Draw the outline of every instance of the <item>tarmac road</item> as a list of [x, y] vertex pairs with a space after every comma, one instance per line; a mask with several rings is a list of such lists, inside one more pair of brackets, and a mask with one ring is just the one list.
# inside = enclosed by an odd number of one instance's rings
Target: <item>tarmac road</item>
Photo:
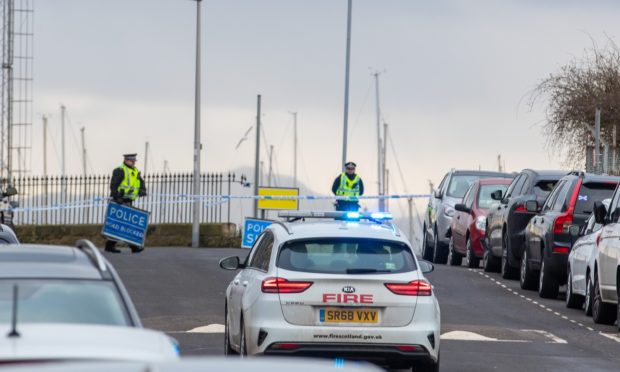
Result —
[[[441, 371], [616, 371], [620, 369], [620, 337], [615, 326], [595, 326], [590, 318], [585, 317], [582, 311], [567, 309], [562, 300], [541, 300], [536, 293], [520, 289], [517, 281], [502, 280], [498, 274], [487, 274], [479, 270], [471, 270], [464, 267], [448, 267], [439, 265], [428, 277], [434, 286], [442, 312]], [[106, 254], [121, 275], [136, 305], [146, 327], [164, 331], [179, 340], [183, 355], [223, 355], [223, 336], [222, 329], [225, 288], [236, 273], [219, 269], [218, 263], [221, 258], [232, 255], [245, 256], [248, 251], [237, 249], [148, 248], [141, 254]]]

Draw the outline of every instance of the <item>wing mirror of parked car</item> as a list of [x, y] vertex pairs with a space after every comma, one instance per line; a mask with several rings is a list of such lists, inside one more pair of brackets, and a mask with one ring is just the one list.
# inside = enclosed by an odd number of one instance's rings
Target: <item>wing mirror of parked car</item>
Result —
[[535, 200], [530, 200], [525, 202], [525, 209], [529, 212], [537, 213], [539, 209], [538, 208], [538, 202]]
[[443, 196], [440, 190], [435, 190], [434, 193], [434, 197], [437, 199], [442, 199]]
[[454, 206], [454, 209], [457, 211], [468, 213], [471, 213], [471, 209], [469, 208], [464, 204], [459, 203]]
[[419, 260], [419, 265], [421, 270], [423, 274], [426, 274], [431, 272], [434, 271], [434, 265], [428, 261], [424, 260]]
[[604, 224], [607, 213], [607, 209], [604, 204], [600, 201], [596, 201], [594, 204], [593, 210], [595, 221], [598, 224]]
[[230, 256], [232, 257], [223, 258], [219, 263], [220, 268], [224, 269], [225, 270], [233, 270], [231, 271], [237, 270], [241, 268], [243, 268], [243, 266], [240, 262], [240, 261], [239, 257], [235, 256]]
[[492, 193], [491, 192], [491, 197], [493, 200], [500, 201], [503, 199], [503, 194], [502, 190], [497, 190]]

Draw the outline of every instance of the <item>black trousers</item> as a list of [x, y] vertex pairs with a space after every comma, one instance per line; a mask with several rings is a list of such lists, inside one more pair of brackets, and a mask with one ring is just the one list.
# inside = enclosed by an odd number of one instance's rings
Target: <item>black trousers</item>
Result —
[[355, 201], [337, 200], [336, 203], [336, 211], [357, 211], [361, 208], [360, 207], [359, 203]]
[[[118, 242], [115, 240], [108, 239], [106, 242], [105, 247], [106, 250], [113, 250], [116, 246]], [[131, 200], [114, 200], [114, 202], [119, 204], [131, 206], [133, 204]], [[129, 245], [129, 247], [132, 251], [133, 252], [138, 252], [142, 250], [143, 248], [133, 245]]]

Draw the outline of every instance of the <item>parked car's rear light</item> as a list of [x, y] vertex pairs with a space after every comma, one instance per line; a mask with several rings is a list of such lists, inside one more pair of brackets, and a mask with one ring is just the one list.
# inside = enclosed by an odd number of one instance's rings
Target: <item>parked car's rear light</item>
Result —
[[408, 283], [385, 283], [385, 285], [389, 290], [395, 294], [399, 295], [416, 296], [430, 296], [432, 293], [432, 288], [431, 284], [426, 281], [422, 280], [415, 280]]
[[568, 233], [569, 229], [573, 222], [573, 218], [572, 214], [566, 213], [556, 217], [554, 224], [553, 232], [556, 234]]
[[299, 348], [300, 345], [295, 343], [277, 343], [271, 346], [272, 349], [285, 350], [291, 350]]
[[290, 281], [284, 278], [276, 277], [270, 277], [263, 280], [261, 287], [263, 293], [299, 293], [303, 292], [309, 288], [314, 282], [294, 281]]
[[552, 252], [555, 253], [568, 254], [569, 252], [569, 248], [567, 247], [559, 247], [555, 246], [557, 247], [553, 247]]
[[423, 349], [419, 346], [415, 345], [397, 345], [394, 347], [400, 351], [407, 352], [411, 352], [420, 351]]
[[526, 208], [524, 203], [521, 203], [517, 205], [514, 211], [517, 212], [528, 212]]

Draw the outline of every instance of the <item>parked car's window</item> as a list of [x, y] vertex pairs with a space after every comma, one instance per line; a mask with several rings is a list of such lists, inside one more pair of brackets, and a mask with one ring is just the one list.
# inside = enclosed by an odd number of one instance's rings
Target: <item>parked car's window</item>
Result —
[[498, 202], [491, 198], [491, 194], [496, 191], [501, 190], [504, 194], [507, 188], [507, 185], [481, 185], [479, 190], [478, 197], [477, 207], [481, 209], [489, 209], [493, 204]]
[[267, 232], [262, 232], [256, 239], [250, 251], [250, 252], [246, 257], [245, 262], [245, 266], [248, 266], [250, 261], [252, 260], [255, 255], [257, 251], [257, 249], [260, 244], [266, 233]]
[[463, 198], [463, 197], [469, 188], [471, 184], [480, 178], [480, 176], [472, 175], [453, 175], [450, 181], [447, 192], [447, 196], [458, 198]]
[[317, 273], [336, 274], [365, 274], [388, 273], [401, 273], [416, 270], [416, 265], [410, 248], [405, 244], [374, 239], [336, 238], [317, 239], [293, 241], [285, 244], [280, 251], [277, 263], [278, 267], [286, 270]]
[[524, 179], [523, 183], [521, 187], [518, 191], [518, 194], [521, 195], [527, 194], [527, 191], [530, 189], [532, 177], [527, 174], [524, 174]]
[[544, 205], [542, 209], [544, 211], [550, 210], [552, 207], [557, 197], [558, 193], [562, 187], [563, 182], [562, 182], [554, 188], [547, 198]]
[[443, 178], [438, 187], [437, 186], [437, 190], [438, 190], [443, 193], [444, 191], [444, 184], [445, 184], [448, 177], [448, 174], [446, 174]]
[[130, 325], [128, 314], [116, 288], [113, 283], [106, 281], [84, 280], [60, 280], [0, 279], [0, 324], [10, 324], [12, 317], [14, 285], [17, 285], [18, 291], [17, 316], [18, 324], [34, 323], [87, 324], [121, 326]]
[[581, 186], [575, 206], [575, 213], [582, 214], [589, 214], [593, 212], [594, 202], [603, 200], [611, 197], [618, 184], [610, 182], [608, 183], [586, 183]]
[[475, 188], [476, 188], [475, 184], [472, 184], [463, 198], [463, 205], [464, 203], [466, 207], [471, 208], [473, 204], [475, 193]]
[[550, 180], [546, 179], [548, 180], [539, 180], [537, 181], [535, 186], [534, 187], [534, 192], [538, 198], [546, 198], [551, 192], [555, 186], [557, 184], [558, 180]]
[[568, 192], [571, 187], [570, 182], [563, 182], [558, 192], [553, 204], [551, 208], [552, 210], [557, 212], [561, 212], [565, 209], [566, 205], [566, 200]]
[[256, 248], [256, 251], [250, 261], [249, 267], [255, 268], [260, 270], [267, 271], [269, 267], [269, 263], [271, 255], [274, 239], [272, 232], [267, 231], [259, 244]]
[[512, 195], [515, 196], [522, 195], [523, 191], [522, 190], [527, 178], [528, 177], [524, 174], [523, 174], [515, 185], [514, 190], [513, 188]]
[[505, 199], [511, 197], [515, 188], [516, 185], [520, 180], [523, 176], [522, 174], [513, 179], [513, 180], [506, 191], [504, 198]]

